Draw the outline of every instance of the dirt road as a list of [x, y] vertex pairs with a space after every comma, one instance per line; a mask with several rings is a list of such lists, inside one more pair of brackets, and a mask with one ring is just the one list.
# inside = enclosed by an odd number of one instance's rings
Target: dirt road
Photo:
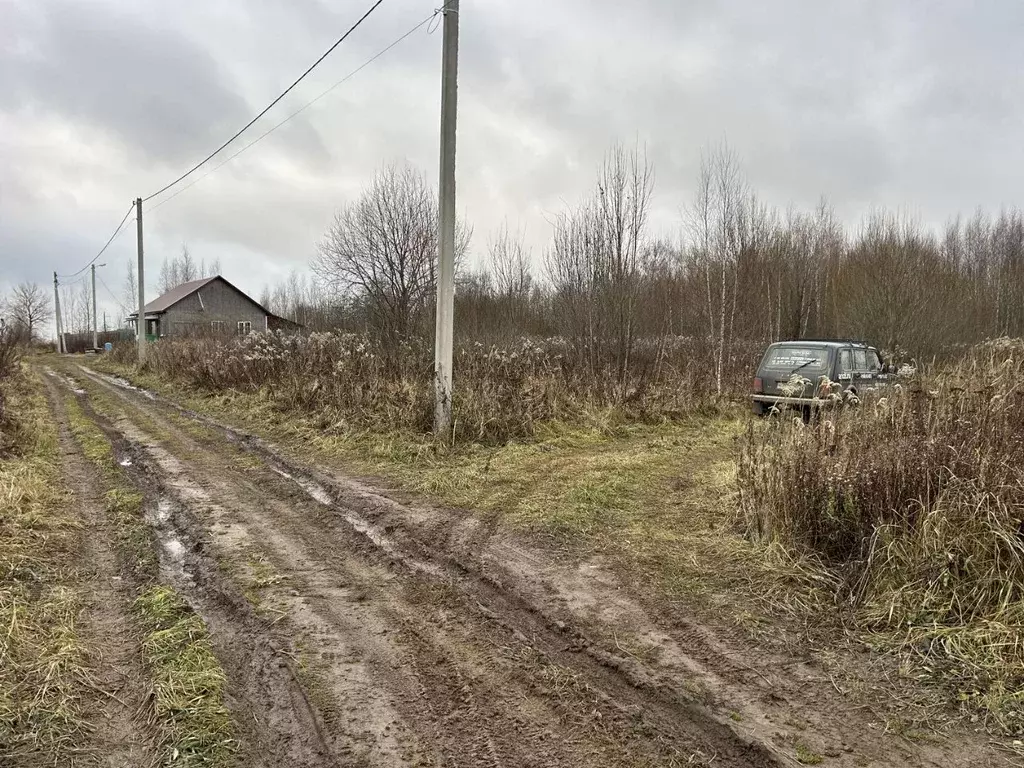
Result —
[[243, 764], [258, 766], [766, 766], [807, 764], [943, 766], [1003, 764], [1006, 760], [978, 738], [916, 743], [886, 733], [872, 713], [842, 695], [821, 671], [799, 659], [771, 655], [717, 634], [679, 610], [660, 615], [596, 561], [577, 563], [513, 538], [467, 513], [400, 503], [359, 482], [304, 463], [262, 442], [85, 368], [67, 368], [68, 378], [49, 377], [51, 389], [75, 390], [86, 411], [113, 441], [119, 462], [146, 498], [147, 518], [157, 532], [162, 572], [205, 620], [229, 682], [229, 702], [243, 747]]

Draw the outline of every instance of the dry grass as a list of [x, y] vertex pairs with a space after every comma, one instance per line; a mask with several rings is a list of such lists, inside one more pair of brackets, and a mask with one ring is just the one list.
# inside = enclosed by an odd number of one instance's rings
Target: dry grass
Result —
[[39, 383], [31, 374], [16, 372], [0, 379], [9, 409], [7, 424], [12, 427], [11, 453], [0, 462], [0, 764], [21, 766], [72, 765], [84, 745], [86, 731], [80, 705], [89, 683], [84, 649], [75, 627], [81, 605], [76, 574], [68, 567], [74, 556], [78, 528], [60, 481], [60, 459], [56, 435]]
[[[716, 411], [719, 403], [704, 352], [696, 340], [673, 338], [640, 341], [624, 379], [612, 357], [603, 361], [585, 357], [564, 339], [524, 340], [504, 346], [485, 346], [476, 341], [460, 346], [455, 352], [455, 441], [496, 444], [533, 435], [546, 421], [578, 422], [592, 412], [612, 408], [630, 422], [654, 423], [698, 412]], [[156, 374], [207, 393], [238, 392], [257, 395], [282, 410], [316, 415], [318, 429], [328, 432], [408, 430], [423, 433], [431, 431], [433, 415], [433, 349], [424, 340], [411, 340], [385, 355], [369, 336], [318, 332], [305, 337], [268, 333], [258, 333], [229, 340], [197, 339], [160, 342], [151, 346], [146, 367]], [[126, 346], [115, 351], [106, 364], [131, 365], [131, 348]], [[751, 350], [737, 350], [730, 363], [737, 371], [750, 365]], [[746, 378], [735, 375], [729, 380], [736, 385]]]
[[1024, 505], [1024, 344], [1005, 341], [976, 347], [968, 358], [854, 410], [830, 415], [810, 427], [784, 420], [750, 429], [743, 452], [740, 480], [747, 523], [753, 537], [780, 544], [818, 563], [821, 571], [834, 577], [839, 598], [852, 607], [873, 646], [901, 653], [907, 675], [946, 685], [968, 715], [980, 711], [992, 726], [1010, 734], [1024, 734], [1024, 524], [1020, 511]]

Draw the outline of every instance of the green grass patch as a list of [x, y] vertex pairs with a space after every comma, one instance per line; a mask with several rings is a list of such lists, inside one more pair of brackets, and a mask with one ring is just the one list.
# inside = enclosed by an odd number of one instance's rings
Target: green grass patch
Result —
[[798, 762], [805, 765], [817, 765], [823, 763], [823, 757], [819, 754], [815, 752], [801, 742], [796, 742], [795, 747], [796, 757]]
[[235, 750], [231, 718], [224, 704], [225, 676], [212, 650], [205, 625], [172, 588], [158, 585], [145, 591], [134, 603], [146, 633], [142, 645], [144, 658], [152, 674], [155, 697], [154, 706], [156, 715], [167, 736], [164, 748], [164, 764], [168, 766], [221, 766], [230, 764]]

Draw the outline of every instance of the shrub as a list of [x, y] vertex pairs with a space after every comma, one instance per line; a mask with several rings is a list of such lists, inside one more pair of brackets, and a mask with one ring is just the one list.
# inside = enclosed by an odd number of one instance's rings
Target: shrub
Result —
[[6, 396], [4, 384], [12, 379], [18, 370], [22, 351], [20, 336], [10, 325], [0, 325], [0, 457], [10, 448], [10, 433], [14, 431], [15, 426], [8, 418], [6, 410]]

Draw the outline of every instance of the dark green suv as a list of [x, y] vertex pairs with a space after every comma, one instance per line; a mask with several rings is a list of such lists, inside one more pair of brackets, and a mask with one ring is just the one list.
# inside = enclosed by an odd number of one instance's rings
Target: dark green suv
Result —
[[848, 400], [861, 394], [885, 386], [892, 375], [883, 362], [876, 348], [860, 342], [833, 340], [801, 340], [774, 343], [768, 347], [756, 373], [753, 384], [753, 409], [756, 414], [763, 415], [774, 407], [799, 408], [808, 416], [812, 409]]

